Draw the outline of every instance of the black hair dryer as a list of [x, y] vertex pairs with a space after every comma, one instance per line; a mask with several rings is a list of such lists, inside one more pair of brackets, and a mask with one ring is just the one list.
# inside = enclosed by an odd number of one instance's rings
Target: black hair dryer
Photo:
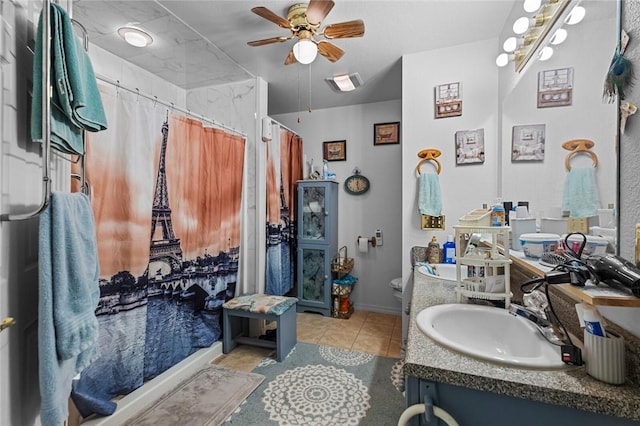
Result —
[[611, 254], [605, 255], [595, 255], [589, 256], [586, 260], [587, 264], [592, 268], [593, 272], [599, 280], [608, 284], [612, 287], [617, 288], [630, 293], [637, 297], [640, 297], [640, 270], [632, 263], [618, 256]]

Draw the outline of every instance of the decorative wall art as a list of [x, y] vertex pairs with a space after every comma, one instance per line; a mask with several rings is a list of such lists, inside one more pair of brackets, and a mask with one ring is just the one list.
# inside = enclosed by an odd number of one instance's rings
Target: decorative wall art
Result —
[[346, 139], [341, 141], [333, 141], [323, 142], [323, 159], [327, 161], [346, 161]]
[[374, 145], [395, 144], [399, 144], [400, 140], [399, 138], [400, 134], [400, 122], [390, 122], [388, 123], [378, 123], [374, 124]]
[[537, 104], [538, 108], [550, 107], [567, 106], [572, 105], [573, 77], [573, 68], [565, 68], [552, 70], [540, 71], [538, 75], [538, 89]]
[[537, 124], [533, 125], [523, 125], [513, 126], [512, 137], [512, 161], [543, 161], [545, 152], [545, 124]]
[[456, 131], [455, 135], [456, 153], [456, 165], [460, 165], [476, 163], [484, 163], [485, 159], [484, 134], [484, 129], [477, 129], [473, 130]]
[[436, 86], [435, 91], [435, 118], [441, 118], [457, 116], [462, 116], [462, 86], [461, 82], [455, 82]]

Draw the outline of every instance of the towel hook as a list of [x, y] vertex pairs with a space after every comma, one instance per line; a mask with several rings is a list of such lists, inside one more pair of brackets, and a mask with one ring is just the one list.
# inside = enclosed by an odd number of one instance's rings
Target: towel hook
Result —
[[571, 152], [566, 156], [565, 161], [565, 166], [568, 172], [571, 170], [570, 161], [571, 157], [579, 153], [586, 153], [592, 158], [593, 162], [593, 167], [596, 168], [598, 164], [598, 159], [596, 153], [590, 150], [596, 145], [593, 141], [586, 139], [573, 139], [575, 140], [570, 140], [562, 144], [562, 148]]
[[421, 171], [420, 169], [423, 164], [428, 161], [432, 161], [435, 162], [437, 170], [437, 174], [440, 174], [441, 170], [441, 163], [436, 159], [441, 155], [441, 151], [437, 149], [425, 149], [420, 151], [417, 155], [422, 159], [416, 167], [417, 174], [421, 176]]

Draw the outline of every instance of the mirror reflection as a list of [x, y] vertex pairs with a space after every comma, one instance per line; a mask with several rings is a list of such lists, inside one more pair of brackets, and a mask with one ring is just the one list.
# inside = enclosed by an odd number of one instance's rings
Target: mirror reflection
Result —
[[[518, 201], [528, 202], [530, 216], [536, 218], [541, 232], [564, 233], [572, 226], [586, 226], [582, 231], [603, 236], [615, 244], [617, 181], [617, 120], [618, 106], [603, 95], [606, 73], [616, 47], [616, 3], [607, 1], [582, 1], [587, 12], [580, 24], [563, 26], [568, 34], [562, 44], [552, 46], [555, 53], [547, 61], [535, 60], [524, 73], [516, 73], [512, 62], [500, 70], [501, 103], [502, 175], [498, 190], [504, 200], [512, 201], [515, 207]], [[515, 5], [512, 21], [522, 12]], [[573, 218], [589, 216], [586, 222], [576, 222]], [[572, 198], [581, 196], [589, 198], [578, 203]], [[581, 185], [590, 191], [580, 192]], [[508, 21], [504, 28], [511, 28]]]

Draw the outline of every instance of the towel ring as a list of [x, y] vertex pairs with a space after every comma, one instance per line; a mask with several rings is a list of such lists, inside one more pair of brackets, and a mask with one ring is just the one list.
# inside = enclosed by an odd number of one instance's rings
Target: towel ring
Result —
[[441, 151], [436, 149], [425, 149], [418, 152], [418, 157], [423, 158], [416, 167], [417, 174], [421, 176], [421, 167], [425, 162], [430, 161], [435, 162], [437, 170], [437, 174], [440, 174], [441, 170], [441, 163], [436, 159], [441, 155]]
[[592, 158], [593, 162], [593, 167], [596, 168], [598, 164], [598, 160], [597, 156], [594, 152], [590, 150], [595, 144], [593, 141], [585, 139], [576, 139], [565, 142], [562, 146], [563, 149], [571, 151], [565, 158], [565, 166], [568, 172], [571, 170], [570, 161], [571, 157], [579, 153], [586, 153]]

